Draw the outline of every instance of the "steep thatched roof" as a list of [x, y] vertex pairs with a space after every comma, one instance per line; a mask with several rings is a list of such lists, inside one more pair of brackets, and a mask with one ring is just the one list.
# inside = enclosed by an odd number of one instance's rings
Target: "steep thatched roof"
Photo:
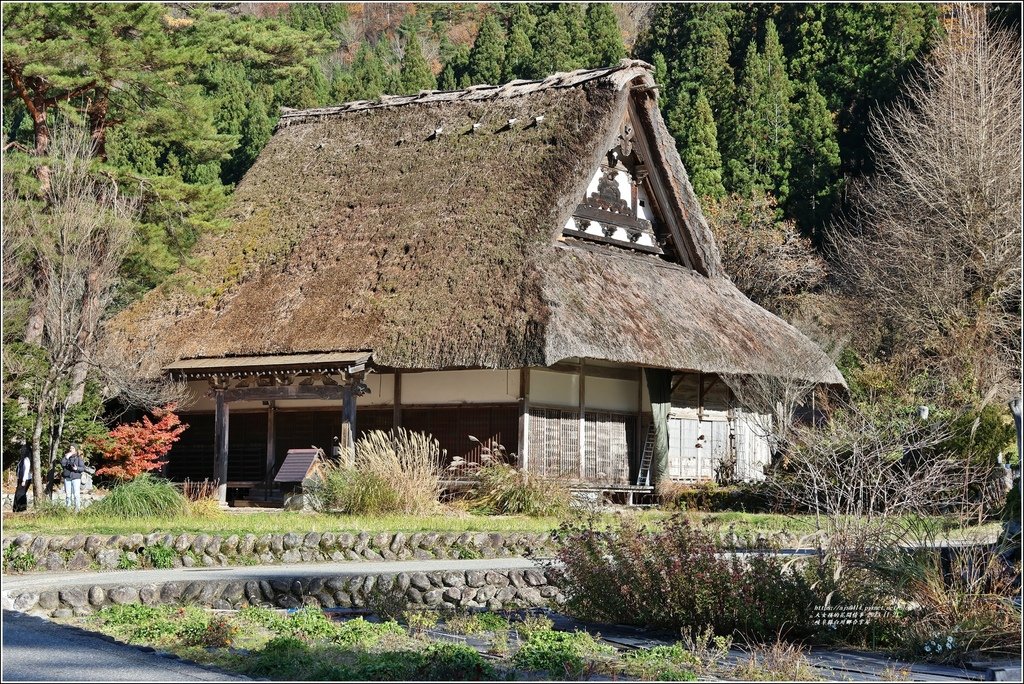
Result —
[[[202, 238], [193, 264], [112, 320], [110, 340], [119, 348], [144, 352], [149, 373], [181, 358], [369, 350], [378, 365], [406, 368], [545, 366], [573, 356], [710, 372], [786, 374], [795, 355], [814, 359], [821, 381], [842, 382], [829, 359], [797, 331], [744, 298], [722, 274], [718, 252], [658, 111], [649, 66], [624, 60], [619, 66], [449, 93], [428, 93], [284, 114], [272, 139], [235, 192], [228, 232]], [[634, 255], [620, 248], [576, 245], [559, 237], [602, 157], [613, 145], [631, 98], [652, 150], [648, 165], [664, 179], [681, 252], [692, 268], [675, 266], [654, 255]]]

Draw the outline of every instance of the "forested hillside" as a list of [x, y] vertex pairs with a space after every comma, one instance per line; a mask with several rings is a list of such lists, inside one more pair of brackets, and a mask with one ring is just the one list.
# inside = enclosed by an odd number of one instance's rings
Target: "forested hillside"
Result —
[[[901, 412], [921, 403], [971, 405], [973, 414], [1002, 427], [1006, 400], [1020, 379], [1020, 139], [1013, 117], [1020, 114], [1020, 70], [1004, 63], [1019, 52], [1020, 9], [1010, 5], [976, 9], [932, 4], [541, 4], [417, 3], [350, 4], [246, 3], [82, 4], [8, 3], [3, 7], [4, 261], [4, 461], [24, 439], [45, 453], [104, 429], [104, 401], [120, 394], [125, 405], [157, 400], [130, 381], [130, 368], [113, 369], [92, 356], [105, 318], [184, 266], [199, 235], [226, 227], [219, 217], [237, 184], [270, 137], [281, 107], [305, 108], [352, 100], [545, 76], [556, 71], [608, 65], [630, 55], [654, 65], [664, 116], [718, 238], [732, 279], [754, 300], [792, 321], [839, 357], [854, 395]], [[924, 185], [948, 189], [946, 197], [900, 198], [893, 188], [914, 186], [905, 174], [927, 125], [964, 134], [945, 141], [965, 157], [931, 160]], [[967, 67], [986, 90], [985, 109], [944, 124], [926, 110], [946, 78], [953, 98]], [[963, 15], [984, 13], [983, 24], [1012, 38], [967, 37]], [[94, 220], [87, 232], [72, 218], [85, 207]], [[973, 67], [956, 58], [984, 52]]]

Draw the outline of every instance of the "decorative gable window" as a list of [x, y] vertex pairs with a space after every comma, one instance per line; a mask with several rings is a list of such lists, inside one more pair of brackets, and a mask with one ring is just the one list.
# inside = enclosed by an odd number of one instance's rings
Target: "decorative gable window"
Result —
[[656, 235], [656, 222], [645, 185], [648, 177], [646, 165], [633, 147], [633, 125], [627, 120], [619, 136], [619, 144], [608, 153], [592, 178], [585, 198], [576, 208], [563, 230], [564, 235], [656, 254], [663, 254]]

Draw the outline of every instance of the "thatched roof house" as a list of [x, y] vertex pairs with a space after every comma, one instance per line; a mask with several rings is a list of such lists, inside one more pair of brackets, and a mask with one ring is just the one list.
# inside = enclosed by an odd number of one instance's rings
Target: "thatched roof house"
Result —
[[[801, 375], [818, 383], [844, 382], [829, 358], [791, 326], [749, 301], [726, 277], [714, 241], [657, 107], [657, 90], [648, 64], [625, 60], [615, 67], [556, 74], [546, 79], [400, 97], [283, 114], [272, 139], [236, 190], [226, 233], [202, 237], [193, 264], [114, 319], [110, 328], [114, 346], [146, 354], [145, 371], [154, 375], [183, 359], [204, 359], [228, 373], [233, 357], [366, 352], [370, 366], [381, 372], [468, 369], [541, 369], [589, 361], [603, 367], [653, 368], [709, 374]], [[525, 380], [509, 396], [522, 407], [528, 400]], [[526, 451], [524, 426], [520, 426], [520, 449]]]

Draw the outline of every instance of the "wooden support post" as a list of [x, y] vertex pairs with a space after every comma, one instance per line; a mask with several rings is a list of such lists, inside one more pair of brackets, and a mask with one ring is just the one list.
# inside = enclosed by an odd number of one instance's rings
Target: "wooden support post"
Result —
[[265, 476], [265, 500], [269, 500], [270, 491], [272, 487], [274, 466], [276, 461], [276, 446], [275, 423], [276, 407], [275, 402], [272, 400], [268, 402], [267, 423], [267, 446]]
[[631, 477], [630, 482], [635, 482], [639, 472], [641, 457], [644, 447], [643, 440], [646, 433], [643, 429], [643, 395], [644, 371], [642, 367], [637, 367], [637, 381], [638, 385], [637, 398], [637, 406], [634, 445], [634, 454], [631, 455], [631, 460], [637, 465], [637, 472]]
[[579, 393], [578, 397], [579, 411], [579, 461], [580, 477], [583, 478], [585, 474], [586, 440], [585, 409], [585, 361], [581, 358], [579, 366]]
[[225, 506], [227, 502], [228, 458], [229, 432], [229, 405], [225, 400], [223, 389], [215, 389], [216, 412], [215, 417], [215, 476], [218, 482], [218, 501]]
[[351, 385], [345, 385], [343, 393], [342, 418], [341, 434], [339, 441], [341, 449], [341, 458], [351, 465], [354, 461], [354, 441], [356, 433], [356, 399]]
[[400, 372], [395, 371], [394, 376], [394, 382], [393, 417], [393, 428], [396, 429], [401, 427], [402, 408], [401, 403], [401, 387], [402, 377]]
[[529, 454], [529, 384], [530, 372], [529, 368], [520, 368], [520, 412], [518, 430], [518, 448], [520, 456], [520, 468], [525, 472], [527, 471]]

